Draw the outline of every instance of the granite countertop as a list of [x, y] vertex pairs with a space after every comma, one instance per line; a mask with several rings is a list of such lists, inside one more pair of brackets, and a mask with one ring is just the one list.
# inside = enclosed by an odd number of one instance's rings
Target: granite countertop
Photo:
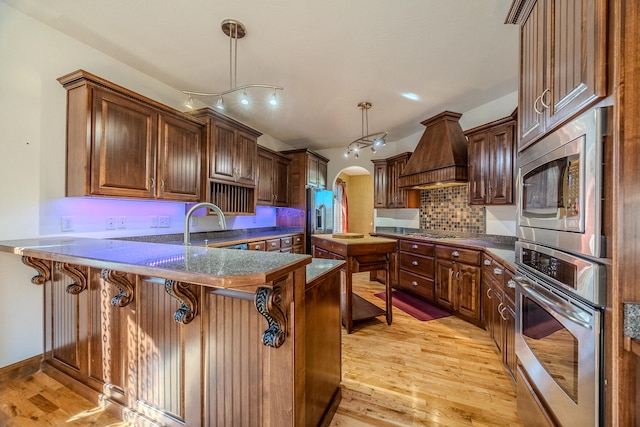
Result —
[[348, 245], [353, 244], [359, 244], [382, 243], [387, 242], [396, 239], [391, 239], [382, 237], [374, 236], [367, 236], [355, 238], [342, 238], [334, 237], [330, 234], [313, 234], [312, 237], [333, 241]]
[[312, 262], [306, 265], [306, 279], [307, 285], [313, 281], [317, 278], [331, 270], [342, 265], [346, 261], [316, 258], [312, 258]]
[[489, 235], [482, 234], [462, 233], [431, 232], [426, 230], [418, 229], [411, 229], [387, 227], [388, 228], [377, 228], [375, 233], [371, 234], [396, 238], [407, 238], [419, 240], [424, 240], [434, 243], [447, 244], [475, 249], [487, 250], [502, 261], [511, 265], [515, 269], [515, 244], [516, 238], [511, 236]]
[[53, 237], [0, 241], [0, 251], [49, 260], [74, 263], [99, 268], [107, 268], [131, 273], [181, 281], [208, 286], [238, 290], [254, 288], [279, 276], [310, 263], [312, 258], [308, 255], [223, 249], [130, 241], [101, 239]]
[[[276, 228], [261, 229], [227, 230], [208, 232], [193, 232], [190, 236], [190, 242], [192, 246], [205, 246], [205, 240], [208, 247], [230, 245], [255, 240], [274, 239], [304, 233], [302, 229], [295, 227], [274, 227]], [[184, 245], [184, 234], [179, 234], [153, 235], [115, 238], [115, 240], [134, 241], [140, 242]]]

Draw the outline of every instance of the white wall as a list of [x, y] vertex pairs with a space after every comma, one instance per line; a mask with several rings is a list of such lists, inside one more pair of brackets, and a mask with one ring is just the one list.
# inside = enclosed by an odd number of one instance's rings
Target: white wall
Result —
[[[0, 240], [61, 234], [61, 216], [74, 217], [74, 231], [65, 235], [101, 237], [130, 235], [182, 233], [186, 204], [173, 202], [129, 201], [87, 198], [64, 198], [65, 164], [66, 90], [58, 83], [57, 78], [78, 69], [83, 69], [176, 109], [184, 110], [184, 94], [19, 12], [0, 1]], [[29, 282], [35, 272], [22, 264], [18, 256], [0, 253], [0, 368], [43, 352], [42, 288]], [[275, 208], [260, 208], [257, 216], [228, 217], [229, 229], [275, 226]], [[199, 217], [192, 231], [206, 231], [218, 228], [216, 217]], [[126, 216], [126, 229], [106, 231], [106, 216]], [[292, 148], [267, 134], [259, 138], [259, 144], [278, 150]], [[152, 216], [170, 216], [170, 228], [159, 229], [152, 226]]]

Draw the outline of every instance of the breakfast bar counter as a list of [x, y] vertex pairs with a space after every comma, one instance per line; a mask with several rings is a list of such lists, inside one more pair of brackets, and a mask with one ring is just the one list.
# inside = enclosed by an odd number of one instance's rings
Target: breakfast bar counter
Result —
[[52, 237], [0, 242], [0, 251], [22, 256], [23, 263], [37, 271], [31, 282], [43, 286], [45, 330], [42, 370], [77, 392], [116, 414], [131, 425], [158, 426], [262, 425], [292, 426], [328, 424], [340, 399], [340, 292], [339, 273], [343, 261], [314, 260], [308, 255], [248, 251], [115, 240]]

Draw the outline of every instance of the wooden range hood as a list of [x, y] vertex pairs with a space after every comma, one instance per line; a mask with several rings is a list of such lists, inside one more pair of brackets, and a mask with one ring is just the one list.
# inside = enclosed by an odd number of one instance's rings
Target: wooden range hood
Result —
[[468, 184], [468, 160], [467, 149], [468, 143], [458, 122], [462, 114], [445, 111], [422, 122], [426, 129], [398, 180], [399, 187], [404, 188], [425, 189]]

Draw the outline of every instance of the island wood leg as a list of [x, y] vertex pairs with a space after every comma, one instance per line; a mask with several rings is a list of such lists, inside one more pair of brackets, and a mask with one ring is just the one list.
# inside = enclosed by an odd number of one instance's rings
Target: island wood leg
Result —
[[390, 255], [386, 254], [387, 260], [385, 271], [385, 277], [386, 299], [386, 320], [388, 325], [391, 325], [392, 321], [392, 289], [390, 277], [390, 265], [389, 256]]
[[350, 256], [346, 261], [345, 276], [345, 305], [343, 323], [345, 327], [348, 334], [352, 333], [353, 325], [353, 305], [352, 282], [352, 273], [353, 275], [352, 264], [353, 260]]

